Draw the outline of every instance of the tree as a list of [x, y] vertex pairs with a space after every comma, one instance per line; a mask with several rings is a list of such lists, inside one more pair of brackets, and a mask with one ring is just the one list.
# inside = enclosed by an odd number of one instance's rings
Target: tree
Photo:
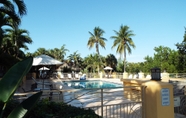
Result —
[[26, 14], [27, 12], [26, 6], [23, 0], [1, 0], [0, 3], [1, 7], [0, 8], [0, 22], [1, 20], [0, 25], [0, 46], [2, 41], [3, 35], [3, 28], [1, 27], [6, 26], [16, 27], [20, 24], [21, 20], [20, 17]]
[[106, 56], [105, 61], [106, 65], [112, 67], [114, 71], [115, 70], [116, 70], [117, 63], [117, 59], [116, 58], [113, 54], [110, 54]]
[[[0, 0], [0, 34], [0, 68], [6, 68], [5, 71], [6, 73], [6, 70], [18, 61], [19, 61], [18, 59], [13, 56], [12, 57], [12, 53], [14, 55], [12, 52], [14, 52], [13, 47], [12, 49], [13, 46], [11, 42], [11, 40], [2, 40], [4, 39], [7, 32], [6, 33], [5, 28], [4, 26], [12, 28], [17, 27], [20, 25], [21, 21], [21, 17], [26, 14], [27, 11], [26, 8], [25, 4], [23, 0]], [[16, 56], [20, 57], [24, 57], [24, 52], [21, 50], [17, 51], [19, 54]]]
[[[0, 12], [3, 13], [4, 13], [10, 17], [11, 17], [12, 21], [13, 19], [14, 26], [18, 26], [19, 25], [21, 20], [20, 19], [21, 16], [26, 15], [27, 11], [26, 6], [23, 0], [1, 0], [0, 3], [1, 7], [0, 8]], [[16, 7], [18, 8], [15, 8]]]
[[[96, 27], [94, 29], [94, 33], [89, 32], [89, 33], [91, 36], [88, 41], [87, 45], [89, 48], [90, 49], [94, 47], [95, 44], [97, 54], [98, 54], [100, 61], [101, 62], [100, 54], [99, 49], [99, 45], [103, 48], [105, 49], [105, 41], [107, 41], [107, 39], [103, 37], [102, 37], [105, 32], [103, 31], [105, 30], [100, 29], [102, 28]], [[98, 69], [98, 74], [99, 72], [99, 67]]]
[[19, 53], [23, 52], [19, 49], [29, 50], [28, 49], [28, 48], [26, 44], [31, 44], [33, 42], [30, 36], [29, 37], [29, 32], [27, 30], [23, 29], [19, 29], [18, 27], [14, 27], [13, 29], [6, 29], [6, 33], [7, 32], [4, 38], [6, 40], [11, 42], [12, 44], [12, 49], [14, 52], [13, 51], [11, 55], [15, 55], [15, 57], [18, 57]]
[[88, 72], [92, 72], [94, 73], [97, 71], [95, 70], [99, 68], [98, 67], [100, 64], [99, 60], [100, 61], [98, 54], [92, 54], [88, 55], [86, 58], [85, 56], [84, 63], [86, 65], [86, 69], [90, 71]]
[[[33, 56], [38, 56], [42, 54], [44, 54], [48, 55], [49, 53], [49, 51], [47, 49], [43, 48], [38, 48], [33, 54]], [[50, 54], [50, 56], [51, 56], [51, 55]]]
[[116, 53], [119, 53], [121, 57], [122, 54], [124, 57], [124, 73], [126, 70], [125, 71], [126, 65], [126, 51], [128, 51], [128, 54], [131, 54], [132, 50], [131, 47], [134, 48], [135, 48], [135, 45], [131, 37], [135, 35], [131, 29], [130, 31], [128, 26], [125, 26], [121, 25], [119, 31], [119, 32], [114, 30], [114, 31], [116, 35], [117, 36], [111, 36], [111, 39], [115, 39], [114, 40], [113, 44], [112, 49], [116, 47], [117, 47]]
[[60, 49], [60, 53], [61, 61], [63, 61], [67, 51], [68, 52], [70, 51], [64, 47], [67, 45], [63, 44]]
[[82, 59], [83, 60], [80, 55], [81, 54], [77, 53], [79, 51], [74, 52], [74, 53], [69, 55], [68, 58], [68, 62], [70, 62], [74, 69], [77, 70], [77, 68], [81, 67], [82, 63]]

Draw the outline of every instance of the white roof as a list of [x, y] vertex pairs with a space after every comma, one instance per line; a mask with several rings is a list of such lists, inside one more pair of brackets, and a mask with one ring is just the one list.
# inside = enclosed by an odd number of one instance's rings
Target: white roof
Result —
[[43, 65], [60, 65], [63, 63], [47, 55], [40, 55], [35, 57], [34, 56], [33, 63], [32, 65], [34, 66]]

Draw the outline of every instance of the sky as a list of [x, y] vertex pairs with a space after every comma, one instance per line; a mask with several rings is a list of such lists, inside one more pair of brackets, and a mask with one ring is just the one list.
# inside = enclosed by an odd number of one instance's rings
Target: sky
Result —
[[105, 31], [103, 37], [107, 39], [105, 49], [100, 47], [100, 54], [104, 56], [110, 54], [114, 54], [118, 58], [119, 56], [116, 52], [116, 48], [111, 49], [114, 40], [109, 37], [115, 36], [114, 30], [118, 31], [121, 25], [128, 25], [135, 35], [136, 36], [131, 37], [137, 48], [132, 49], [132, 54], [127, 54], [127, 62], [140, 62], [144, 61], [144, 57], [151, 56], [155, 53], [154, 48], [161, 46], [168, 47], [172, 49], [176, 50], [175, 43], [182, 43], [183, 37], [185, 31], [184, 27], [186, 27], [186, 1], [182, 0], [176, 1], [178, 0], [24, 0], [27, 7], [27, 15], [22, 17], [22, 22], [20, 28], [28, 30], [30, 34], [28, 35], [33, 39], [33, 43], [28, 45], [29, 50], [25, 52], [29, 52], [33, 53], [39, 48], [52, 49], [57, 48], [61, 48], [62, 45], [65, 45], [65, 48], [69, 50], [65, 57], [70, 55], [77, 51], [81, 56], [81, 57], [85, 57], [96, 52], [95, 48], [90, 49], [86, 46], [90, 36], [89, 31], [92, 32], [95, 27], [99, 27]]

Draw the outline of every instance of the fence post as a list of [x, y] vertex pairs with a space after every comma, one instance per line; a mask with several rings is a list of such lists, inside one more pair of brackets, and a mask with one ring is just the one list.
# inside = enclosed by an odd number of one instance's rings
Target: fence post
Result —
[[103, 88], [101, 88], [101, 115], [103, 118]]

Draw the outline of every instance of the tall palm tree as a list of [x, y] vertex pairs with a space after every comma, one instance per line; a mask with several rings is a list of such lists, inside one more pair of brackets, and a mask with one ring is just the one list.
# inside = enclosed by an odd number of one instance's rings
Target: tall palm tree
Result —
[[[96, 51], [100, 59], [100, 63], [101, 61], [99, 49], [99, 45], [103, 48], [105, 49], [105, 44], [106, 46], [105, 41], [107, 41], [107, 39], [103, 37], [102, 37], [105, 32], [103, 31], [105, 30], [100, 29], [102, 28], [96, 27], [94, 29], [94, 33], [89, 32], [90, 36], [91, 35], [88, 41], [87, 45], [89, 48], [90, 49], [94, 47], [95, 44], [96, 50]], [[99, 72], [99, 67], [98, 69], [98, 74]]]
[[111, 36], [112, 40], [113, 38], [114, 40], [112, 48], [118, 47], [117, 48], [116, 53], [119, 53], [121, 57], [123, 54], [124, 58], [124, 71], [125, 73], [126, 63], [126, 51], [128, 51], [128, 54], [131, 54], [132, 52], [131, 46], [133, 48], [135, 48], [135, 45], [131, 37], [135, 35], [131, 29], [130, 31], [128, 26], [125, 26], [121, 25], [119, 31], [119, 32], [114, 30], [115, 34], [117, 35], [115, 36]]

